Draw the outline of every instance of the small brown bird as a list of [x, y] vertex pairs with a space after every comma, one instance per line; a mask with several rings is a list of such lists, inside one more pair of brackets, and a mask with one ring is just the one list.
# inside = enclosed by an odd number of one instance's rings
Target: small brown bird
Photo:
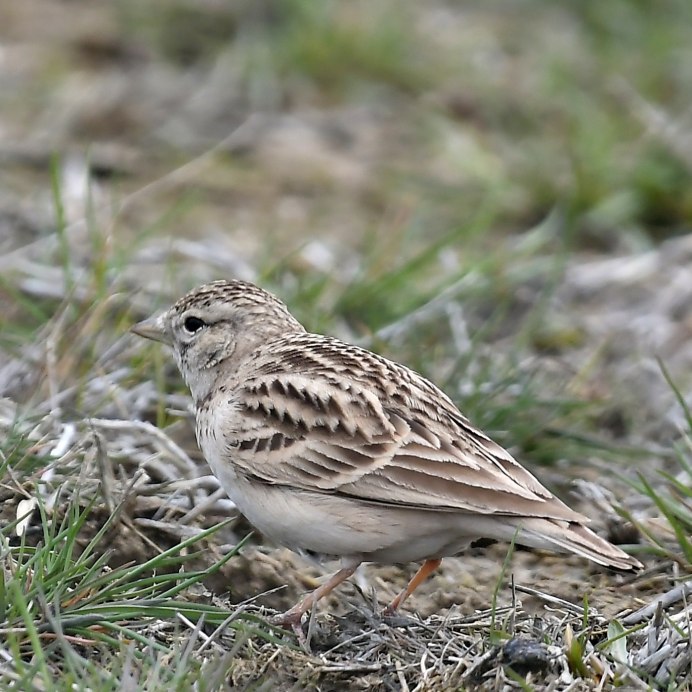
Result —
[[506, 451], [473, 425], [439, 388], [410, 369], [364, 349], [328, 336], [308, 333], [278, 298], [249, 282], [220, 280], [194, 289], [166, 311], [134, 326], [132, 332], [170, 345], [195, 402], [197, 441], [215, 476], [244, 516], [265, 535], [288, 548], [341, 557], [342, 567], [330, 579], [275, 621], [302, 634], [301, 616], [355, 571], [360, 562], [395, 563], [423, 561], [416, 575], [387, 608], [393, 612], [440, 564], [443, 557], [457, 555], [479, 538], [512, 541], [531, 547], [574, 553], [603, 565], [625, 570], [640, 567], [640, 563], [587, 528], [588, 518], [570, 509], [546, 489]]

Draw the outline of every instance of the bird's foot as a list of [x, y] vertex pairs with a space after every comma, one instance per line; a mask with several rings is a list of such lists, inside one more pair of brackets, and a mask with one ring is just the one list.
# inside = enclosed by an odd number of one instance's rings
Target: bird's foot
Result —
[[307, 650], [307, 640], [302, 625], [302, 619], [303, 611], [294, 608], [270, 618], [269, 623], [275, 626], [280, 627], [288, 630], [292, 630], [301, 646]]

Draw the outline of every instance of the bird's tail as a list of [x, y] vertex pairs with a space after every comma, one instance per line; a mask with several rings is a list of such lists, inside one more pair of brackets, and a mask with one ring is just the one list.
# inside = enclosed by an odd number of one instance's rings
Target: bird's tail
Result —
[[517, 543], [531, 547], [574, 553], [602, 565], [624, 570], [640, 569], [642, 565], [637, 559], [627, 554], [580, 523], [538, 518], [524, 518], [517, 521], [518, 534], [516, 539]]

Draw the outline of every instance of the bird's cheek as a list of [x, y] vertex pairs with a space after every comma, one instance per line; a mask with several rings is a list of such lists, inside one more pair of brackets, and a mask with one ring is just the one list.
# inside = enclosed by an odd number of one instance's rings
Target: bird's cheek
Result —
[[186, 367], [188, 359], [187, 356], [187, 348], [183, 346], [174, 350], [175, 359], [177, 364], [180, 371], [183, 372]]

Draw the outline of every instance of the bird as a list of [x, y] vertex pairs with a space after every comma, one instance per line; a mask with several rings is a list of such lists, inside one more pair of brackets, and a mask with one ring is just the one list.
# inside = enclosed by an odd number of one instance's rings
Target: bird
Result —
[[166, 310], [132, 326], [132, 333], [169, 345], [194, 402], [197, 441], [209, 467], [240, 512], [266, 537], [293, 550], [340, 558], [340, 570], [272, 622], [302, 635], [302, 617], [365, 562], [388, 564], [420, 562], [420, 568], [384, 611], [393, 614], [446, 557], [459, 555], [478, 539], [501, 541], [577, 555], [604, 566], [625, 570], [640, 569], [641, 563], [588, 528], [589, 519], [569, 507], [546, 488], [506, 450], [473, 424], [441, 389], [414, 370], [358, 346], [333, 337], [307, 331], [278, 297], [248, 281], [218, 280], [194, 288]]

